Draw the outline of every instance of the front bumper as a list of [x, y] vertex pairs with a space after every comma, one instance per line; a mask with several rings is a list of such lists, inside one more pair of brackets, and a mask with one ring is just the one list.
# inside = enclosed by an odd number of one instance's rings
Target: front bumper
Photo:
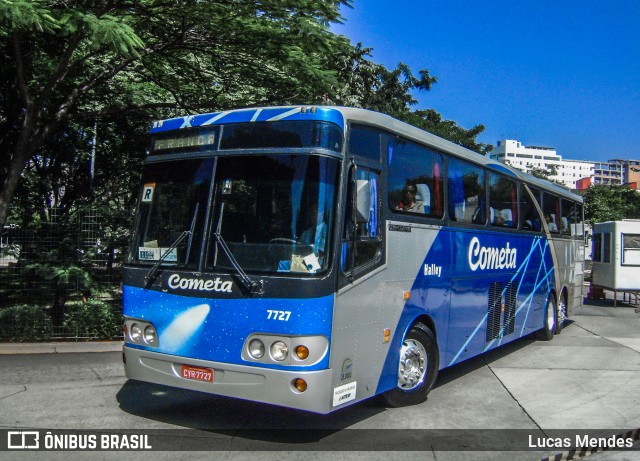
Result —
[[[125, 358], [125, 370], [127, 378], [169, 386], [276, 405], [325, 414], [332, 411], [332, 369], [307, 372], [278, 370], [193, 359], [132, 348], [125, 345], [123, 351]], [[214, 382], [195, 381], [181, 377], [181, 364], [214, 369]], [[304, 393], [296, 391], [292, 383], [295, 378], [303, 378], [309, 385]]]

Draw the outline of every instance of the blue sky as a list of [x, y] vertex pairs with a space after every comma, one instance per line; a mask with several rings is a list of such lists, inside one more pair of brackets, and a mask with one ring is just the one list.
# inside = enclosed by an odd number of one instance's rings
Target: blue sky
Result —
[[554, 147], [566, 159], [606, 160], [613, 158], [640, 158], [640, 0], [594, 0], [554, 0], [491, 0], [483, 2], [468, 0], [354, 0], [352, 8], [341, 7], [345, 24], [332, 26], [334, 32], [347, 36], [353, 44], [360, 42], [373, 49], [373, 61], [394, 69], [398, 62], [409, 64], [415, 74], [424, 67], [439, 79], [430, 92], [420, 92], [415, 95], [419, 102], [414, 108], [433, 108], [444, 116], [466, 128], [482, 123], [487, 130], [477, 139], [494, 145], [498, 139], [516, 139], [526, 145]]

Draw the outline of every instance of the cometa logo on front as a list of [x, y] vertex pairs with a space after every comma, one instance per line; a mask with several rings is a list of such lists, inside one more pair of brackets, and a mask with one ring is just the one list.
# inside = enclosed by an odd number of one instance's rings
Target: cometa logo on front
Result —
[[168, 287], [172, 289], [193, 290], [204, 291], [227, 292], [232, 293], [233, 281], [222, 281], [219, 277], [214, 280], [208, 279], [208, 280], [196, 278], [181, 278], [179, 274], [172, 274], [168, 280]]
[[468, 263], [472, 271], [481, 270], [504, 269], [516, 269], [517, 248], [510, 248], [510, 244], [508, 241], [505, 247], [501, 248], [482, 246], [478, 238], [474, 236], [469, 244], [468, 253]]

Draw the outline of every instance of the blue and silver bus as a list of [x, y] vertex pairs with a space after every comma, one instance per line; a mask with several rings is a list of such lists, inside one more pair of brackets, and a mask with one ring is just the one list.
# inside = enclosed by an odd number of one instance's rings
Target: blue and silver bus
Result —
[[134, 235], [124, 277], [125, 367], [128, 378], [325, 414], [382, 393], [392, 407], [423, 402], [434, 383], [439, 371], [534, 332], [547, 341], [560, 332], [571, 308], [582, 303], [583, 250], [583, 199], [564, 188], [535, 178], [383, 114], [361, 109], [332, 107], [274, 107], [224, 111], [154, 122], [150, 151], [144, 165]]

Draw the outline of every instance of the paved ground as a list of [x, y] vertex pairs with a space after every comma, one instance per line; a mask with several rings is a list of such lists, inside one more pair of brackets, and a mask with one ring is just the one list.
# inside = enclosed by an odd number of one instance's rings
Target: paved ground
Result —
[[[560, 449], [492, 453], [481, 451], [440, 451], [436, 448], [419, 451], [402, 451], [389, 437], [407, 442], [407, 448], [415, 448], [411, 439], [425, 434], [424, 430], [454, 430], [446, 434], [458, 434], [472, 441], [474, 434], [485, 437], [488, 429], [521, 429], [544, 436], [553, 434], [559, 429], [579, 430], [606, 429], [611, 433], [640, 428], [640, 315], [633, 306], [601, 302], [576, 309], [564, 331], [551, 342], [541, 342], [526, 338], [481, 357], [443, 371], [427, 402], [413, 407], [389, 410], [378, 400], [368, 401], [324, 417], [263, 405], [127, 381], [123, 373], [119, 343], [88, 343], [40, 345], [0, 345], [0, 429], [129, 429], [174, 430], [167, 433], [165, 442], [179, 446], [189, 442], [189, 437], [214, 437], [231, 447], [234, 451], [135, 453], [138, 459], [231, 459], [235, 460], [276, 459], [394, 460], [398, 459], [443, 460], [512, 459], [537, 460], [564, 450]], [[114, 452], [50, 453], [0, 452], [0, 459], [117, 459], [133, 455]], [[640, 460], [640, 451], [599, 453], [589, 458], [598, 460]], [[321, 439], [333, 441], [332, 451], [296, 451], [306, 446], [312, 433]], [[343, 451], [353, 439], [358, 451]], [[251, 448], [276, 450], [255, 452]], [[278, 438], [278, 430], [286, 431]]]

